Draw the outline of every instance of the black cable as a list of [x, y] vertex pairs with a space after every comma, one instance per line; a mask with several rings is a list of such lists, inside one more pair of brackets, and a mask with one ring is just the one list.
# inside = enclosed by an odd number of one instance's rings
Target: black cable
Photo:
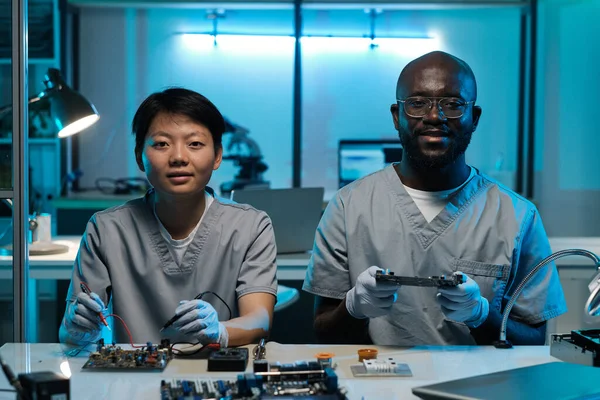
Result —
[[232, 318], [232, 312], [229, 306], [219, 295], [214, 292], [210, 291], [205, 291], [198, 296], [198, 299], [202, 299], [202, 297], [206, 294], [212, 294], [218, 298], [226, 307], [229, 313], [228, 321], [229, 320]]
[[195, 346], [201, 344], [200, 342], [195, 343], [185, 342], [176, 342], [171, 345], [171, 352], [175, 355], [179, 357], [185, 357], [194, 355], [198, 353], [203, 350], [205, 346], [200, 346], [200, 348], [190, 353], [182, 351], [182, 350], [173, 348], [176, 345], [183, 344], [187, 344], [191, 346]]
[[[230, 320], [232, 316], [232, 312], [228, 304], [217, 294], [211, 291], [206, 291], [197, 295], [194, 299], [194, 300], [198, 300], [202, 299], [203, 296], [207, 294], [212, 294], [218, 298], [226, 306], [229, 313], [228, 321], [229, 320]], [[183, 314], [179, 315], [176, 315], [172, 318], [161, 328], [161, 332], [169, 327], [180, 318], [181, 318]]]
[[9, 392], [16, 393], [16, 390], [12, 389], [0, 389], [0, 392]]
[[[173, 354], [177, 356], [181, 356], [185, 357], [194, 355], [202, 351], [207, 345], [202, 346], [198, 349], [190, 353], [184, 352], [178, 349], [174, 349], [174, 346], [178, 344], [188, 344], [192, 346], [201, 344], [201, 341], [194, 344], [189, 342], [178, 342], [171, 345], [171, 351], [175, 350], [178, 352]], [[210, 291], [205, 291], [194, 298], [200, 300], [203, 296], [207, 294], [211, 294], [217, 297], [226, 307], [228, 311], [230, 320], [232, 316], [232, 312], [229, 306], [217, 293]]]
[[4, 361], [0, 355], [0, 364], [3, 372], [7, 379], [10, 384], [15, 390], [14, 390], [21, 399], [25, 400], [29, 400], [29, 396], [25, 393], [22, 387], [20, 382], [11, 369]]

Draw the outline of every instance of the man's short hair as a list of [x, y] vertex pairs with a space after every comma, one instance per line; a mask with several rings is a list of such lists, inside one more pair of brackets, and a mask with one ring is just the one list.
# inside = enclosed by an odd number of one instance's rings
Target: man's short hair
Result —
[[136, 153], [141, 152], [143, 149], [146, 136], [153, 121], [158, 114], [163, 112], [173, 115], [182, 115], [187, 117], [196, 123], [204, 125], [210, 131], [216, 152], [222, 145], [222, 136], [225, 130], [225, 122], [223, 116], [214, 104], [204, 96], [194, 91], [183, 88], [170, 88], [163, 91], [153, 93], [144, 100], [136, 112], [132, 124], [132, 132], [136, 139], [136, 144], [135, 149]]

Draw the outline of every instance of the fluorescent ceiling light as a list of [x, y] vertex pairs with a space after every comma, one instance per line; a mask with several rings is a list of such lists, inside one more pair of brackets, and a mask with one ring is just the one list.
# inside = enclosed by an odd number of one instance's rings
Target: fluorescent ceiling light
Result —
[[408, 55], [421, 55], [440, 48], [439, 41], [435, 38], [376, 38], [372, 40], [368, 38], [342, 37], [302, 37], [301, 40], [303, 50], [307, 52], [363, 52], [370, 49], [375, 49], [378, 51]]
[[[303, 50], [310, 53], [327, 52], [362, 52], [366, 50], [373, 49], [384, 52], [396, 53], [405, 55], [416, 56], [440, 49], [440, 43], [438, 39], [433, 37], [421, 38], [376, 38], [372, 41], [370, 38], [356, 37], [314, 36], [303, 36], [301, 40]], [[218, 34], [215, 41], [215, 35], [205, 34], [185, 33], [181, 34], [183, 43], [189, 50], [201, 50], [220, 49], [241, 52], [263, 52], [276, 53], [280, 51], [291, 51], [296, 39], [292, 36], [279, 36]]]
[[267, 52], [271, 53], [285, 50], [292, 51], [296, 39], [292, 36], [275, 36], [253, 35], [242, 35], [218, 34], [215, 42], [215, 36], [208, 34], [199, 34], [187, 33], [182, 35], [182, 40], [186, 48], [197, 50], [206, 50], [215, 49], [230, 50], [238, 52]]

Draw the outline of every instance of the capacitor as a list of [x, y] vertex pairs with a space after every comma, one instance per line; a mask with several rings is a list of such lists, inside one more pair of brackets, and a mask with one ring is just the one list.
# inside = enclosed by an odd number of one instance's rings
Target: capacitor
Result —
[[365, 348], [363, 349], [359, 349], [357, 353], [358, 353], [358, 361], [362, 363], [363, 360], [376, 359], [378, 354], [378, 350], [373, 348]]
[[333, 360], [332, 360], [335, 355], [332, 353], [326, 352], [322, 352], [324, 353], [319, 353], [315, 355], [315, 357], [320, 364], [324, 367], [331, 367], [333, 364]]

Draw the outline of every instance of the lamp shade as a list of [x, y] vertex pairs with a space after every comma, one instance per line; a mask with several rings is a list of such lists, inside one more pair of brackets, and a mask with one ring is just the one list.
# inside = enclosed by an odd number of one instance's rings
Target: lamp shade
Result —
[[43, 95], [50, 103], [50, 113], [59, 131], [58, 136], [62, 138], [76, 134], [94, 124], [99, 118], [96, 108], [83, 96], [68, 86], [57, 69], [50, 68], [46, 75], [45, 84], [47, 89]]

